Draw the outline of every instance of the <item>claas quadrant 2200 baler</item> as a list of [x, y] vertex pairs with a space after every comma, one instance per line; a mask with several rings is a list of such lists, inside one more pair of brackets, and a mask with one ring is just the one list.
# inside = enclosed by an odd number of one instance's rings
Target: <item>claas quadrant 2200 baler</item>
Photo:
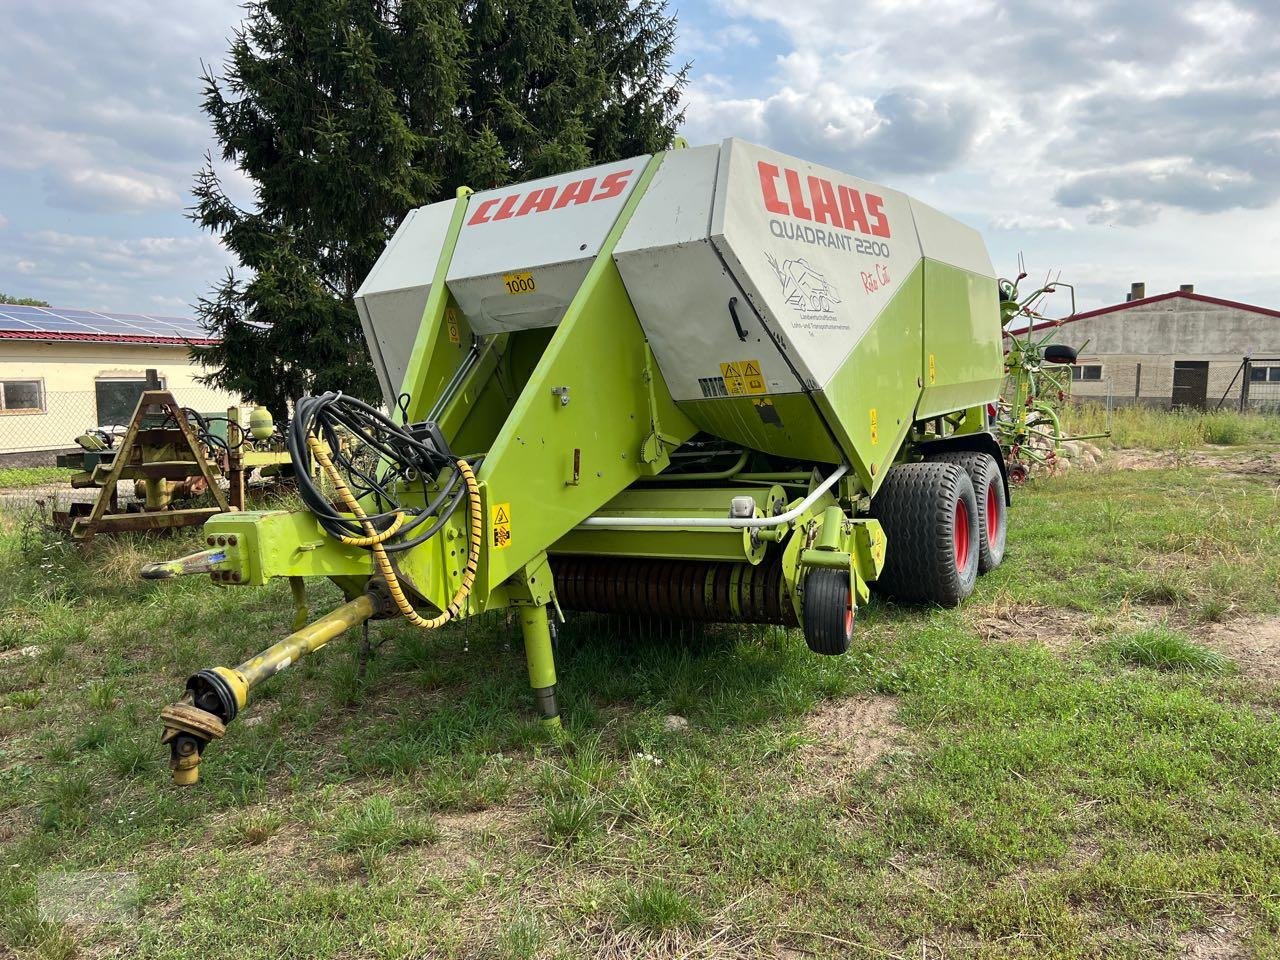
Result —
[[1002, 358], [997, 284], [983, 242], [972, 229], [897, 191], [731, 138], [721, 144], [642, 156], [523, 184], [457, 197], [409, 212], [355, 298], [383, 395], [380, 406], [335, 393], [299, 399], [288, 431], [304, 508], [218, 515], [206, 524], [207, 550], [144, 569], [151, 578], [198, 572], [227, 587], [290, 577], [302, 610], [306, 578], [325, 576], [342, 587], [348, 602], [238, 665], [205, 668], [190, 677], [184, 697], [162, 714], [176, 779], [194, 783], [202, 753], [247, 704], [253, 687], [369, 618], [403, 617], [425, 630], [496, 609], [517, 608], [536, 705], [549, 725], [559, 724], [551, 627], [567, 611], [654, 615], [681, 620], [794, 625], [817, 654], [844, 653], [870, 586], [902, 601], [955, 605], [1003, 555], [1008, 495], [986, 408], [999, 392]]

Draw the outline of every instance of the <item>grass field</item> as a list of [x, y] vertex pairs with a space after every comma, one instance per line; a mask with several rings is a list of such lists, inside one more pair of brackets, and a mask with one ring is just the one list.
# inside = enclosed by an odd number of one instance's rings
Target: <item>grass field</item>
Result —
[[21, 488], [56, 483], [67, 480], [76, 474], [74, 470], [56, 467], [0, 467], [0, 489], [9, 488]]
[[[6, 517], [0, 547], [0, 940], [20, 956], [451, 957], [1272, 957], [1280, 950], [1280, 507], [1276, 473], [1175, 468], [1080, 473], [1038, 482], [1015, 502], [1009, 556], [959, 612], [874, 605], [862, 611], [854, 653], [839, 659], [811, 656], [798, 636], [777, 630], [710, 630], [693, 638], [636, 637], [619, 625], [580, 619], [561, 639], [560, 668], [569, 744], [544, 742], [534, 719], [516, 629], [497, 616], [428, 636], [390, 623], [374, 627], [383, 643], [360, 681], [354, 642], [340, 642], [275, 679], [208, 752], [200, 786], [183, 792], [170, 785], [155, 718], [194, 668], [235, 661], [289, 629], [288, 589], [218, 590], [201, 578], [155, 586], [132, 578], [142, 559], [183, 553], [185, 541], [103, 543], [87, 562], [31, 525]], [[37, 918], [37, 885], [65, 871], [122, 871], [137, 878], [135, 914], [125, 923], [63, 926]]]
[[1062, 413], [1063, 432], [1077, 435], [1110, 434], [1098, 441], [1101, 446], [1161, 450], [1191, 449], [1206, 445], [1230, 446], [1261, 443], [1280, 443], [1280, 417], [1251, 414], [1244, 415], [1228, 410], [1218, 412], [1170, 411], [1141, 406], [1122, 406], [1110, 411], [1097, 403], [1070, 404]]

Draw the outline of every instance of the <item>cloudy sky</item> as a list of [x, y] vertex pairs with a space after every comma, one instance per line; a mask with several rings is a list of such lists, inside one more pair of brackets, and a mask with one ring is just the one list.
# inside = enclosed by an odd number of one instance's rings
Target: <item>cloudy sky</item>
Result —
[[[1020, 250], [1033, 274], [1053, 269], [1077, 284], [1081, 309], [1117, 301], [1136, 279], [1154, 294], [1194, 282], [1199, 292], [1280, 308], [1280, 5], [1273, 0], [1068, 0], [789, 0], [672, 0], [680, 18], [681, 58], [694, 61], [684, 134], [695, 144], [737, 135], [904, 189], [983, 231], [999, 272], [1013, 273]], [[211, 143], [198, 106], [200, 60], [219, 62], [240, 8], [223, 0], [55, 0], [0, 0], [0, 119], [0, 290], [69, 306], [183, 314], [229, 263], [222, 249], [184, 219], [192, 175]]]

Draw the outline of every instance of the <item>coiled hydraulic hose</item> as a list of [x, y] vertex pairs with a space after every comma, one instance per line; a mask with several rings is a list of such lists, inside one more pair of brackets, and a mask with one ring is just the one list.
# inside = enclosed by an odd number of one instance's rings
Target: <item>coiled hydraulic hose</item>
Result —
[[331, 481], [342, 502], [355, 516], [367, 535], [359, 538], [340, 535], [339, 540], [348, 545], [372, 548], [376, 565], [399, 612], [411, 623], [423, 629], [438, 629], [456, 616], [469, 596], [476, 575], [482, 534], [482, 518], [479, 487], [470, 465], [464, 459], [457, 459], [454, 465], [464, 482], [468, 497], [469, 529], [468, 559], [458, 588], [441, 614], [429, 619], [419, 615], [404, 594], [383, 543], [397, 532], [404, 520], [404, 513], [397, 513], [389, 527], [381, 532], [376, 529], [332, 462], [320, 440], [313, 435], [308, 437], [308, 448]]

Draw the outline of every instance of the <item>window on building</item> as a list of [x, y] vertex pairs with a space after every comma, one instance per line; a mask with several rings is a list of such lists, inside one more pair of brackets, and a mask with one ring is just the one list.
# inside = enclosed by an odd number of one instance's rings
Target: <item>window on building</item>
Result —
[[[127, 425], [131, 419], [142, 394], [147, 388], [147, 381], [143, 379], [113, 378], [99, 378], [95, 383], [96, 410], [99, 426]], [[165, 381], [161, 378], [162, 388]]]
[[1258, 383], [1266, 382], [1273, 383], [1280, 383], [1280, 366], [1260, 366], [1254, 365], [1250, 367], [1250, 378], [1251, 382]]
[[11, 413], [37, 413], [44, 412], [44, 396], [42, 380], [8, 380], [0, 382], [0, 410]]
[[1072, 366], [1072, 381], [1100, 381], [1102, 378], [1102, 365], [1081, 365], [1077, 364]]

